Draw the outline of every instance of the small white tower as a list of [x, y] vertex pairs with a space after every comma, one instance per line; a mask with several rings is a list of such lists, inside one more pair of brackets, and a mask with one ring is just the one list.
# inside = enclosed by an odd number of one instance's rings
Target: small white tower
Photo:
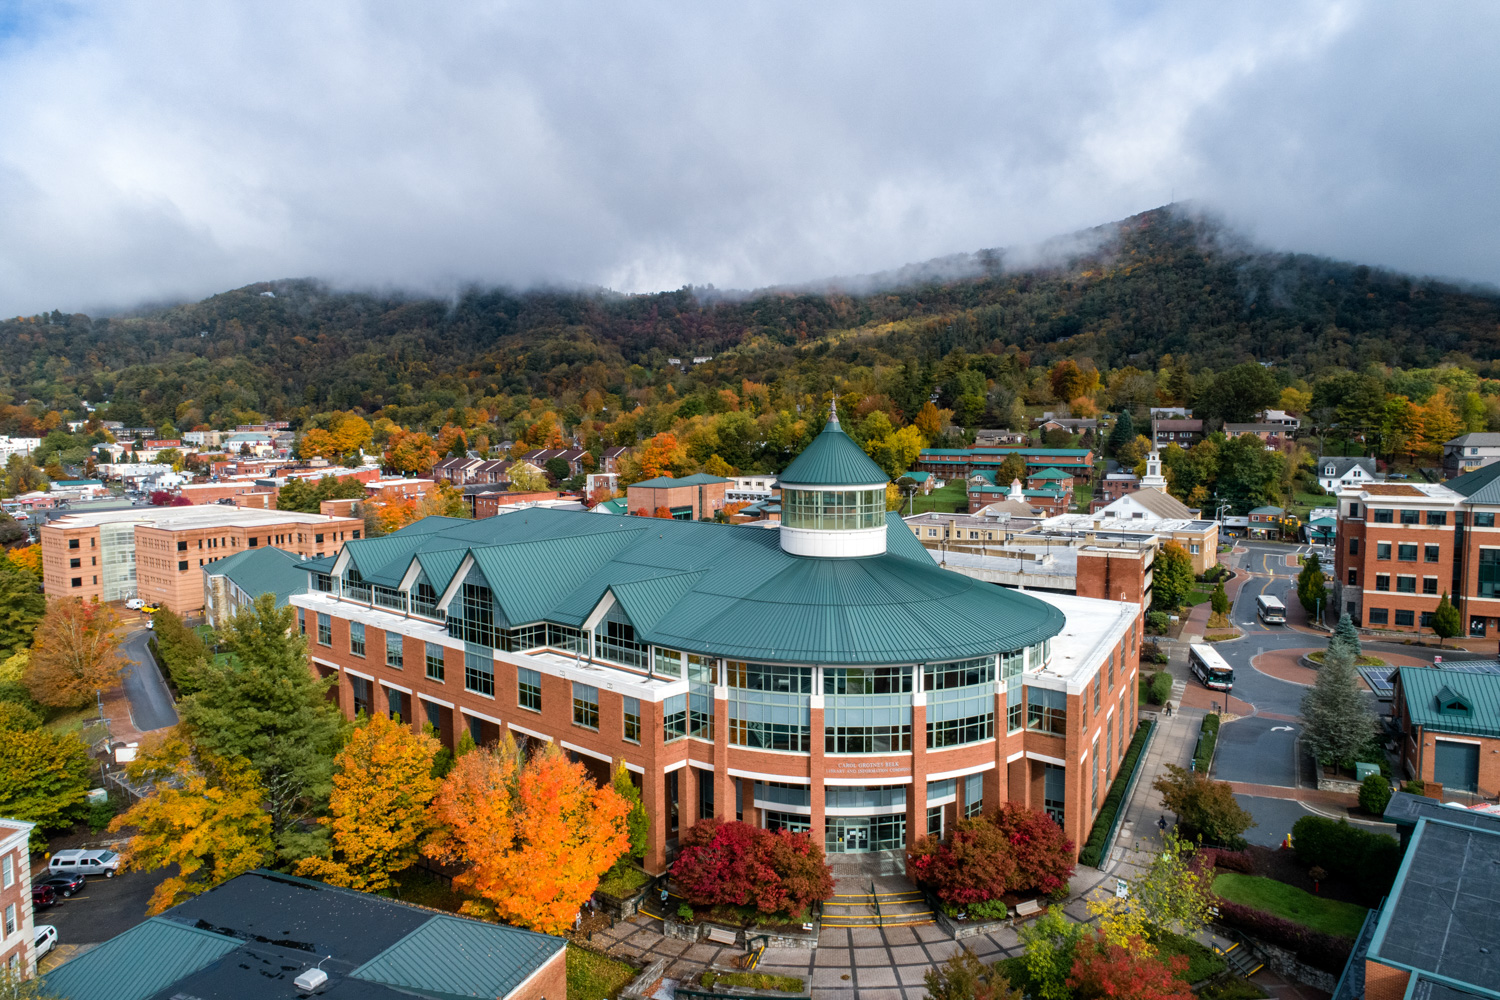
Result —
[[795, 555], [822, 557], [853, 557], [879, 555], [886, 552], [886, 475], [844, 431], [838, 421], [835, 401], [823, 432], [780, 474], [782, 517], [779, 531], [782, 550]]
[[1159, 451], [1154, 449], [1148, 454], [1146, 475], [1140, 481], [1140, 487], [1153, 487], [1163, 490], [1167, 489], [1167, 482], [1161, 471], [1161, 461]]

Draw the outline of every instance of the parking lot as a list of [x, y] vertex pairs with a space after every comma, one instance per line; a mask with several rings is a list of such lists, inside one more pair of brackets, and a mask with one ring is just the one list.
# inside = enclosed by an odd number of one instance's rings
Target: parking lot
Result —
[[[151, 873], [127, 872], [113, 878], [91, 877], [79, 892], [69, 899], [59, 898], [55, 904], [34, 910], [34, 920], [37, 925], [49, 924], [58, 928], [57, 960], [64, 959], [81, 947], [99, 944], [144, 921], [151, 894], [168, 875], [167, 869]], [[49, 877], [44, 866], [33, 871], [33, 885]]]

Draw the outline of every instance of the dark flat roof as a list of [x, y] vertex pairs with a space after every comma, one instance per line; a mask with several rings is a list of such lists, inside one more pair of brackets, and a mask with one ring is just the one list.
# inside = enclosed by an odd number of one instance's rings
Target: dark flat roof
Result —
[[1451, 824], [1485, 829], [1500, 832], [1500, 814], [1488, 813], [1470, 809], [1447, 806], [1436, 800], [1424, 796], [1402, 791], [1394, 791], [1382, 817], [1388, 822], [1404, 826], [1414, 826], [1419, 819], [1426, 818], [1435, 819]]
[[1500, 984], [1500, 831], [1456, 825], [1444, 819], [1420, 818], [1368, 953], [1369, 959], [1420, 971], [1489, 996], [1500, 996], [1495, 990]]

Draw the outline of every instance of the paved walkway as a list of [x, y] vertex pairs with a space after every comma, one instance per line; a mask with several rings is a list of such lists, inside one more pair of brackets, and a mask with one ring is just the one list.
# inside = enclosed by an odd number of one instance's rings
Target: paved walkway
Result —
[[[1171, 716], [1158, 715], [1156, 730], [1141, 766], [1141, 772], [1125, 810], [1125, 815], [1109, 858], [1104, 863], [1104, 870], [1111, 876], [1131, 878], [1144, 871], [1163, 846], [1162, 832], [1157, 823], [1164, 816], [1169, 824], [1174, 822], [1163, 803], [1161, 793], [1151, 786], [1154, 780], [1165, 773], [1167, 765], [1188, 766], [1193, 754], [1205, 712], [1197, 709], [1177, 707]], [[1179, 702], [1186, 683], [1179, 679], [1174, 685], [1173, 702]]]

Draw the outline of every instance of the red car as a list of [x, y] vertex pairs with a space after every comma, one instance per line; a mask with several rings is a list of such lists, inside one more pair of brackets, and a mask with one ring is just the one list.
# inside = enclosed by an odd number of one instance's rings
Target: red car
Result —
[[56, 890], [51, 885], [40, 884], [33, 886], [31, 893], [34, 909], [54, 904], [57, 900]]

